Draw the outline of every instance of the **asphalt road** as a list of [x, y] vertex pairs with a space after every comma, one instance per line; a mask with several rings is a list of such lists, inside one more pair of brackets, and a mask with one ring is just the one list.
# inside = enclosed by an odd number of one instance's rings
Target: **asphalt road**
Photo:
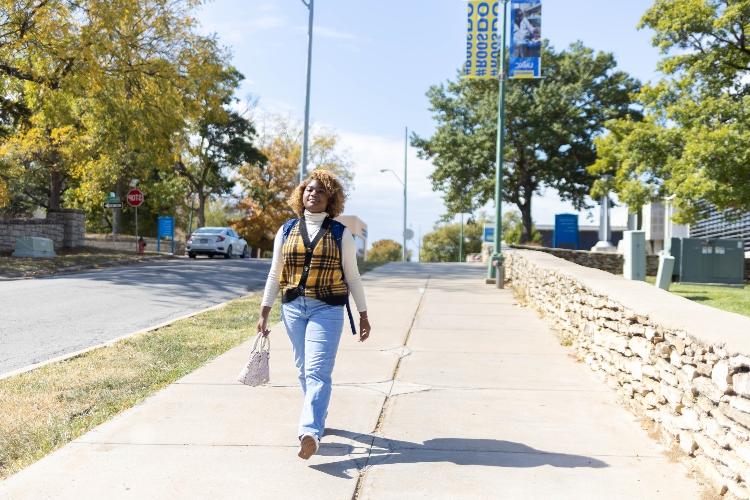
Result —
[[0, 282], [0, 375], [40, 362], [80, 350], [243, 295], [253, 290], [262, 291], [271, 260], [246, 259], [193, 259], [172, 260], [45, 278]]

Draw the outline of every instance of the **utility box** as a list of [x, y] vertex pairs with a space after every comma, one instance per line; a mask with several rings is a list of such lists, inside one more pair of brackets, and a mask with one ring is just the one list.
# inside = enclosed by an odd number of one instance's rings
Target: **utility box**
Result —
[[623, 245], [624, 257], [623, 274], [626, 279], [645, 281], [646, 273], [646, 246], [645, 231], [624, 231], [623, 236]]
[[52, 240], [48, 238], [38, 237], [18, 237], [15, 242], [15, 249], [12, 255], [14, 257], [47, 258], [56, 256]]
[[743, 241], [736, 239], [673, 238], [671, 252], [675, 259], [674, 276], [676, 281], [687, 283], [706, 283], [743, 285], [744, 281], [744, 254]]

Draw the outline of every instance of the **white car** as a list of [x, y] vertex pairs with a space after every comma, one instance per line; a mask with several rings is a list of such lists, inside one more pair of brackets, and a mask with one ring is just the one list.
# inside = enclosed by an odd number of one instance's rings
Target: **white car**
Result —
[[207, 255], [210, 259], [217, 255], [221, 255], [227, 259], [237, 256], [244, 258], [249, 257], [249, 249], [245, 240], [239, 237], [233, 229], [226, 227], [203, 227], [195, 231], [188, 240], [186, 246], [186, 252], [190, 258], [195, 258], [200, 254]]

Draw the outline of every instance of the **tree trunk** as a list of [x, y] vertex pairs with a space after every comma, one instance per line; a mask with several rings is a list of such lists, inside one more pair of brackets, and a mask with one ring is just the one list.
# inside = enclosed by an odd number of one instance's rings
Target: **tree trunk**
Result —
[[198, 222], [197, 227], [199, 228], [205, 226], [205, 210], [207, 198], [208, 197], [206, 194], [199, 192], [198, 195], [198, 205], [197, 212]]
[[56, 169], [52, 169], [50, 175], [49, 195], [48, 204], [48, 209], [53, 210], [57, 210], [61, 209], [61, 200], [64, 184], [64, 177], [62, 173]]
[[531, 199], [526, 199], [523, 204], [518, 204], [521, 213], [523, 228], [520, 240], [521, 244], [525, 244], [531, 242], [533, 239], [533, 224], [531, 210]]

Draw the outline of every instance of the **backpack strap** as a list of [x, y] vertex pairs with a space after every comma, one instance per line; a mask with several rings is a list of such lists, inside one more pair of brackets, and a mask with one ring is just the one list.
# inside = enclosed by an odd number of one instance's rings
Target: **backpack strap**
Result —
[[286, 221], [283, 225], [283, 230], [282, 232], [283, 238], [282, 242], [285, 243], [290, 233], [294, 226], [298, 223], [299, 219], [298, 218], [294, 218]]
[[[331, 221], [330, 230], [338, 248], [340, 255], [340, 263], [342, 276], [345, 276], [343, 265], [343, 258], [342, 243], [344, 232], [347, 226], [337, 221], [332, 219], [328, 219]], [[349, 299], [349, 294], [347, 293], [346, 307], [350, 325], [353, 335], [356, 335], [357, 331], [352, 312]], [[348, 290], [348, 283], [347, 288]]]

